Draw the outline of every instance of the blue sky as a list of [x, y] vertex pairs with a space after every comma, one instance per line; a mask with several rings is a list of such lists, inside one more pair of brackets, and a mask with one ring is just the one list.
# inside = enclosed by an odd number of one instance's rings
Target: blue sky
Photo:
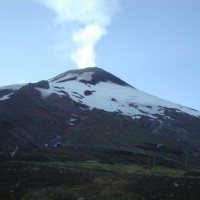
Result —
[[[200, 62], [200, 0], [119, 0], [120, 8], [112, 15], [110, 23], [105, 25], [107, 33], [102, 36], [95, 45], [96, 61], [96, 66], [100, 67], [114, 74], [140, 90], [177, 103], [200, 110], [200, 94], [199, 90]], [[51, 78], [65, 71], [77, 68], [76, 65], [70, 58], [71, 53], [75, 45], [71, 38], [71, 34], [80, 26], [84, 26], [76, 21], [69, 21], [59, 22], [58, 17], [58, 13], [36, 0], [0, 0], [0, 65], [1, 69], [0, 78], [0, 86], [25, 82], [36, 82], [42, 80]]]

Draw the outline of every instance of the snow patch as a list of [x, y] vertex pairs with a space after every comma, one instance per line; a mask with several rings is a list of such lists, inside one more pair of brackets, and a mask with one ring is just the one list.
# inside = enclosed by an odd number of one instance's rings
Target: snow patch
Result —
[[0, 86], [0, 90], [10, 90], [11, 93], [8, 94], [3, 96], [3, 97], [0, 98], [0, 101], [6, 100], [10, 98], [10, 97], [14, 92], [14, 91], [18, 90], [22, 87], [28, 84], [16, 84], [14, 85], [9, 85], [1, 87]]
[[55, 90], [49, 89], [45, 89], [37, 87], [33, 87], [35, 88], [35, 90], [39, 91], [42, 97], [45, 98], [52, 94], [54, 91]]
[[8, 89], [13, 91], [17, 90], [26, 85], [28, 84], [26, 83], [22, 83], [24, 84], [19, 84], [9, 85], [1, 87], [0, 86], [0, 90], [3, 90]]
[[[165, 108], [175, 109], [177, 113], [178, 111], [185, 113], [195, 116], [199, 118], [200, 112], [168, 101], [162, 99], [146, 93], [129, 86], [123, 86], [109, 81], [107, 82], [100, 82], [95, 85], [90, 85], [90, 91], [96, 91], [90, 95], [86, 96], [84, 91], [88, 91], [88, 87], [86, 84], [76, 80], [73, 80], [66, 83], [62, 82], [55, 82], [53, 81], [49, 83], [50, 87], [49, 91], [54, 92], [60, 95], [66, 95], [60, 93], [55, 88], [63, 87], [63, 90], [67, 92], [72, 100], [88, 106], [91, 111], [94, 108], [101, 109], [106, 110], [104, 111], [119, 113], [119, 110], [121, 115], [125, 115], [130, 116], [137, 119], [141, 116], [147, 116], [153, 119], [158, 118], [158, 115], [165, 115]], [[85, 80], [91, 80], [92, 73], [86, 72], [81, 74], [78, 80], [84, 79]], [[84, 96], [81, 101], [76, 98]], [[76, 91], [76, 96], [73, 95]]]
[[84, 73], [80, 75], [77, 77], [77, 81], [85, 80], [86, 81], [91, 81], [92, 79], [92, 74], [93, 76], [94, 72], [84, 72]]
[[[92, 79], [92, 75], [95, 73], [93, 72], [85, 72], [81, 74], [75, 73], [69, 73], [61, 78], [60, 79], [56, 79], [55, 82], [60, 83], [67, 81], [65, 80], [70, 81], [75, 81], [73, 80], [79, 81], [83, 81], [81, 80], [87, 81], [91, 81]], [[50, 79], [49, 82], [54, 82], [54, 79]]]
[[74, 122], [78, 120], [76, 118], [72, 118], [71, 117], [70, 122]]
[[67, 119], [66, 121], [70, 126], [74, 126], [76, 124], [69, 122]]
[[6, 100], [10, 98], [10, 96], [14, 93], [9, 93], [11, 94], [5, 95], [4, 96], [0, 98], [0, 101]]

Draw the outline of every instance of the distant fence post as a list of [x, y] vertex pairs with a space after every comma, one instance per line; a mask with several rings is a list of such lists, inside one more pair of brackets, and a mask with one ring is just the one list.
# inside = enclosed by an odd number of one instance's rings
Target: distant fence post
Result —
[[155, 170], [156, 164], [156, 156], [154, 155], [153, 159], [154, 159], [153, 163], [154, 167]]
[[150, 168], [151, 170], [150, 164], [151, 158], [148, 158], [147, 163], [147, 171], [149, 175], [150, 173]]

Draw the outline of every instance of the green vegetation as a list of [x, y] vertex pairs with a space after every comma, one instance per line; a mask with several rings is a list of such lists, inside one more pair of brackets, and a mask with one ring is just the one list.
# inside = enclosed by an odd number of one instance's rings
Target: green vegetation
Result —
[[133, 193], [134, 192], [124, 190], [124, 186], [128, 185], [128, 182], [122, 179], [112, 176], [98, 176], [93, 179], [90, 183], [81, 183], [72, 187], [73, 186], [67, 186], [51, 187], [43, 189], [32, 190], [32, 191], [25, 194], [22, 199], [23, 200], [35, 199], [40, 200], [60, 200], [64, 199], [71, 200], [82, 200], [86, 199], [90, 200], [94, 199], [99, 200], [125, 200], [129, 199], [142, 200], [146, 199], [140, 195]]
[[146, 166], [133, 164], [123, 165], [125, 164], [108, 164], [100, 163], [96, 161], [87, 161], [85, 162], [72, 162], [58, 163], [52, 162], [54, 163], [49, 163], [50, 166], [65, 168], [66, 167], [81, 168], [98, 170], [99, 171], [103, 171], [116, 173], [123, 174], [136, 174], [155, 175], [165, 176], [178, 177], [182, 177], [185, 172], [185, 171], [178, 169], [166, 167], [158, 166], [154, 168], [149, 169], [148, 170]]
[[0, 184], [0, 199], [7, 200], [91, 200], [152, 200], [156, 199], [169, 200], [178, 200], [199, 199], [200, 173], [196, 173], [195, 177], [184, 176], [184, 170], [161, 166], [156, 166], [155, 168], [147, 169], [145, 165], [129, 164], [107, 164], [96, 161], [66, 162], [47, 162], [7, 161], [5, 162], [1, 162], [0, 169], [0, 182], [4, 184]]

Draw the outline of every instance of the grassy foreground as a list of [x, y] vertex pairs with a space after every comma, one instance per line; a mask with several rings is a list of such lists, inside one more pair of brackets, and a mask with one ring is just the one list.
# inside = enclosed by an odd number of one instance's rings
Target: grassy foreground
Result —
[[78, 168], [95, 170], [109, 172], [123, 175], [124, 174], [133, 174], [154, 175], [158, 176], [159, 175], [163, 176], [178, 177], [182, 177], [185, 172], [183, 170], [172, 168], [160, 166], [153, 167], [149, 169], [146, 168], [148, 167], [141, 165], [131, 164], [127, 165], [119, 164], [110, 164], [100, 163], [96, 161], [87, 161], [83, 162], [67, 162], [63, 163], [53, 162], [48, 164], [54, 166], [64, 168], [69, 167]]
[[116, 164], [106, 164], [95, 161], [73, 162], [32, 162], [10, 161], [5, 161], [0, 163], [0, 199], [5, 200], [89, 200], [155, 200], [159, 199], [166, 200], [178, 200], [199, 199], [200, 193], [199, 189], [200, 185], [200, 177], [198, 176], [193, 177], [185, 175], [185, 172], [181, 170], [159, 166], [154, 169], [147, 169], [143, 165], [128, 164], [130, 165]]

